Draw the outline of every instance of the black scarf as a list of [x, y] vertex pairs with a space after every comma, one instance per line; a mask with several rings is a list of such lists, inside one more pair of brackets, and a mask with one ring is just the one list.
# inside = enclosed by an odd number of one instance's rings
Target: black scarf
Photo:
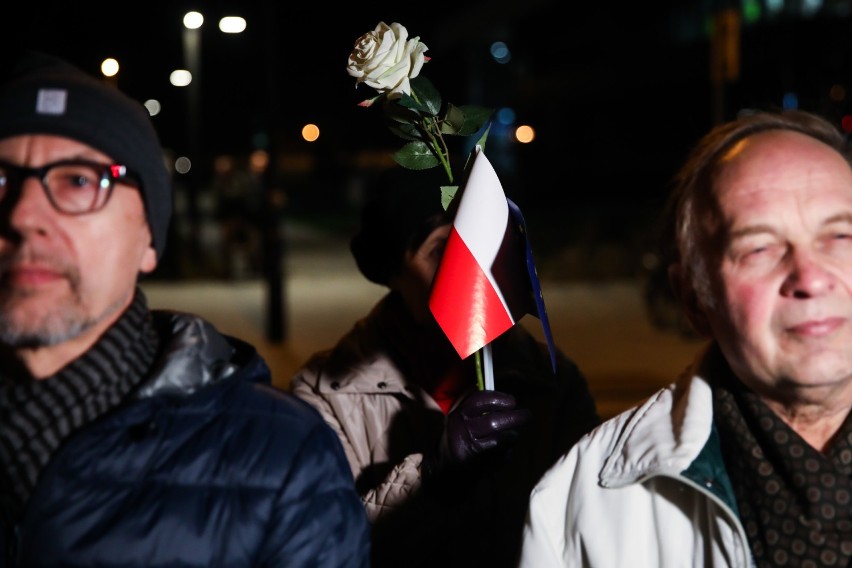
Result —
[[741, 518], [757, 565], [761, 567], [849, 566], [852, 549], [852, 420], [848, 416], [825, 455], [813, 448], [775, 414], [757, 395], [736, 379], [729, 368], [714, 386], [714, 419], [719, 430], [726, 468], [731, 478]]
[[156, 355], [158, 341], [144, 294], [138, 288], [131, 305], [88, 351], [52, 376], [41, 380], [10, 376], [0, 368], [0, 457], [3, 475], [0, 499], [5, 513], [16, 517], [21, 513], [35, 486], [41, 471], [65, 439], [74, 432], [118, 405], [147, 374]]

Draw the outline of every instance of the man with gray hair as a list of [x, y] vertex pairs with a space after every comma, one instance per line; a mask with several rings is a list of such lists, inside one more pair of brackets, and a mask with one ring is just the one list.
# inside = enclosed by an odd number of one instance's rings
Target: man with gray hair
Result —
[[672, 212], [676, 252], [669, 269], [671, 282], [692, 325], [710, 341], [691, 367], [675, 382], [640, 405], [608, 421], [578, 442], [540, 481], [532, 493], [520, 565], [526, 568], [568, 567], [793, 566], [849, 566], [852, 555], [852, 195], [852, 168], [843, 135], [830, 123], [811, 112], [753, 112], [713, 129], [700, 141], [677, 176]]
[[338, 437], [309, 405], [271, 386], [269, 369], [251, 345], [221, 334], [199, 316], [149, 309], [137, 278], [154, 270], [163, 252], [171, 210], [171, 184], [157, 135], [146, 111], [136, 101], [65, 62], [44, 54], [26, 54], [0, 85], [0, 461], [0, 552], [3, 566], [367, 566], [369, 557], [369, 527]]

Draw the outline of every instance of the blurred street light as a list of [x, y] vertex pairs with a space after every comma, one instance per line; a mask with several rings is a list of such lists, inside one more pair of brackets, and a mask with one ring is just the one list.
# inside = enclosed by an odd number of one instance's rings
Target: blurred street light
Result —
[[101, 64], [100, 69], [106, 83], [111, 85], [117, 88], [117, 76], [119, 69], [119, 64], [117, 60], [113, 58], [105, 58]]
[[184, 27], [187, 29], [199, 29], [203, 25], [204, 19], [202, 14], [196, 11], [190, 11], [185, 14], [183, 20]]
[[119, 69], [119, 64], [117, 60], [113, 58], [108, 58], [103, 60], [101, 64], [101, 71], [104, 76], [109, 77], [114, 77], [118, 73]]
[[219, 29], [224, 33], [228, 33], [230, 34], [243, 32], [246, 28], [246, 22], [244, 18], [236, 16], [227, 16], [219, 20]]
[[302, 129], [302, 136], [305, 141], [311, 142], [315, 142], [319, 137], [320, 131], [317, 125], [311, 123], [305, 125]]
[[191, 84], [192, 80], [192, 75], [190, 71], [183, 69], [177, 69], [171, 72], [169, 79], [170, 84], [176, 87], [185, 87]]

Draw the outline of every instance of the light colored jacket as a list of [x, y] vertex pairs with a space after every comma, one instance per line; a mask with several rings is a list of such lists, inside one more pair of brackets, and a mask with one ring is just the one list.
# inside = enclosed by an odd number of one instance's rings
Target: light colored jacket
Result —
[[712, 358], [720, 356], [714, 347], [701, 354], [693, 365], [677, 382], [658, 392], [638, 407], [616, 416], [583, 438], [545, 474], [532, 492], [520, 563], [521, 568], [577, 567], [618, 568], [730, 567], [747, 568], [753, 565], [747, 538], [737, 513], [731, 486], [724, 466], [712, 414], [713, 404], [708, 372], [713, 366]]
[[455, 477], [435, 491], [421, 485], [420, 465], [425, 452], [435, 451], [444, 429], [445, 417], [437, 403], [411, 376], [424, 368], [423, 352], [410, 344], [420, 338], [406, 335], [411, 326], [398, 298], [389, 293], [329, 351], [318, 353], [291, 379], [291, 391], [314, 406], [338, 434], [356, 480], [356, 486], [373, 524], [373, 567], [398, 566], [402, 557], [407, 568], [418, 566], [513, 568], [517, 561], [529, 493], [541, 476], [575, 441], [599, 423], [593, 400], [580, 370], [561, 353], [557, 353], [557, 371], [554, 376], [547, 349], [520, 326], [513, 327], [493, 343], [495, 388], [514, 395], [519, 405], [529, 409], [532, 415], [507, 456], [472, 478]]
[[[398, 368], [385, 352], [365, 350], [357, 335], [349, 335], [336, 348], [337, 356], [353, 357], [345, 374], [330, 372], [329, 366], [336, 367], [333, 354], [316, 355], [291, 381], [292, 392], [315, 407], [339, 436], [354, 476], [357, 481], [369, 519], [374, 520], [384, 512], [408, 500], [411, 494], [419, 489], [421, 481], [420, 466], [424, 453], [410, 449], [425, 446], [420, 440], [438, 438], [443, 429], [444, 415], [435, 400], [417, 385], [406, 381]], [[375, 478], [371, 471], [385, 470], [381, 483], [366, 483], [364, 476]], [[397, 428], [393, 441], [388, 434], [395, 418], [400, 418], [407, 428]], [[400, 455], [399, 447], [407, 449]]]

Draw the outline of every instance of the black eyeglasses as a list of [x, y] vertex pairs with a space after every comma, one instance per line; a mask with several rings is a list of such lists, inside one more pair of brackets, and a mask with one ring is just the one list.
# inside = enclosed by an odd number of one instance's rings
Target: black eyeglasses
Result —
[[20, 191], [24, 180], [29, 177], [38, 177], [51, 205], [61, 213], [72, 215], [80, 215], [97, 211], [103, 208], [109, 200], [116, 183], [123, 183], [138, 188], [140, 184], [139, 177], [128, 170], [125, 165], [113, 164], [105, 164], [79, 159], [71, 159], [50, 163], [38, 168], [24, 167], [0, 161], [0, 202], [4, 202], [11, 190]]

